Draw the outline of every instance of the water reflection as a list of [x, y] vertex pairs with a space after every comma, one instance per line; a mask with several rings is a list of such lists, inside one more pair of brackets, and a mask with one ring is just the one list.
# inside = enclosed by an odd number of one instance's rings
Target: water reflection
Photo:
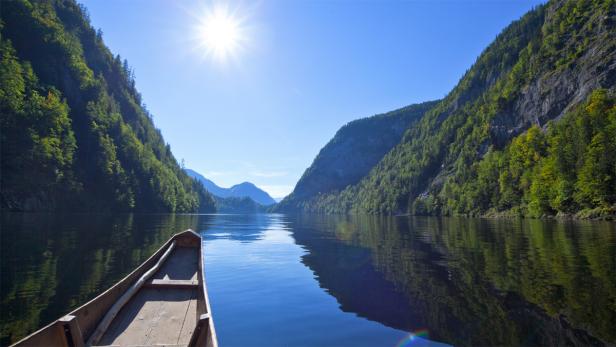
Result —
[[[342, 312], [334, 298], [323, 290], [315, 279], [314, 273], [301, 262], [302, 256], [307, 254], [306, 250], [295, 243], [289, 223], [284, 215], [271, 214], [256, 216], [216, 216], [212, 226], [205, 235], [205, 260], [207, 284], [220, 345], [229, 347], [258, 346], [287, 346], [302, 347], [325, 346], [348, 347], [394, 346], [409, 334], [359, 317], [353, 313]], [[429, 341], [416, 339], [412, 345], [431, 346]]]
[[246, 243], [254, 242], [263, 238], [266, 230], [274, 228], [275, 229], [279, 228], [281, 223], [279, 218], [272, 218], [276, 215], [260, 214], [219, 214], [213, 216], [209, 225], [214, 227], [212, 231], [202, 236], [207, 240], [231, 240]]
[[342, 309], [395, 328], [410, 331], [427, 331], [431, 339], [459, 345], [599, 345], [616, 342], [616, 229], [614, 223], [565, 223], [551, 221], [368, 217], [313, 216], [290, 217], [294, 239], [308, 250], [302, 261], [315, 272], [321, 285], [339, 301]]
[[127, 274], [157, 249], [174, 233], [189, 228], [202, 232], [205, 239], [208, 288], [221, 345], [240, 346], [394, 345], [410, 332], [421, 338], [409, 344], [430, 344], [432, 340], [461, 345], [599, 345], [616, 342], [616, 224], [517, 220], [496, 220], [353, 216], [217, 215], [92, 215], [2, 214], [0, 240], [1, 271], [0, 294], [0, 345], [6, 345], [43, 326], [100, 293]]
[[99, 215], [15, 214], [3, 213], [1, 222], [0, 247], [1, 252], [0, 317], [0, 345], [6, 345], [23, 337], [91, 299], [112, 285], [140, 264], [165, 242], [173, 233], [190, 228], [207, 229], [213, 217], [205, 215]]

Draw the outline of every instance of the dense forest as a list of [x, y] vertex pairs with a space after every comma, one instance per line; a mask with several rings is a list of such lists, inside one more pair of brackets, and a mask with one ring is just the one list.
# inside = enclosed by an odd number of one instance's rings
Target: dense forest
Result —
[[92, 29], [86, 9], [72, 0], [2, 0], [0, 15], [0, 48], [1, 178], [1, 208], [10, 210], [135, 211], [164, 212], [214, 211], [214, 201], [202, 185], [187, 176], [177, 162], [152, 119], [135, 87], [135, 77], [127, 61], [113, 55], [103, 42], [102, 32]]
[[[449, 181], [436, 200], [431, 194], [417, 199], [413, 207], [418, 214], [437, 213], [444, 208], [457, 212], [474, 213], [505, 211], [514, 215], [524, 214], [536, 217], [555, 214], [559, 212], [570, 213], [583, 210], [585, 216], [598, 216], [610, 213], [610, 206], [616, 202], [616, 161], [614, 157], [616, 150], [616, 98], [600, 88], [591, 94], [588, 101], [564, 116], [562, 120], [548, 123], [545, 131], [535, 125], [514, 139], [502, 150], [490, 149], [483, 158], [472, 166], [473, 175], [463, 182]], [[443, 206], [439, 206], [439, 201], [444, 201]]]
[[319, 193], [342, 189], [358, 182], [376, 165], [383, 156], [399, 143], [406, 130], [420, 119], [430, 109], [436, 105], [436, 100], [412, 105], [386, 113], [355, 120], [347, 124], [337, 131], [335, 135], [321, 150], [311, 165], [305, 172], [297, 183], [293, 193], [280, 204], [275, 206], [275, 210], [280, 211], [295, 209], [304, 199], [312, 197]]
[[216, 196], [214, 196], [216, 211], [220, 213], [246, 213], [250, 214], [257, 213], [266, 213], [269, 206], [266, 206], [254, 201], [251, 197], [229, 197], [223, 198]]
[[294, 202], [292, 207], [303, 210], [329, 213], [442, 214], [543, 216], [561, 214], [594, 217], [614, 214], [616, 201], [616, 178], [614, 104], [616, 73], [616, 1], [583, 0], [577, 1], [554, 0], [534, 9], [507, 27], [485, 50], [452, 91], [417, 122], [409, 127], [399, 143], [380, 160], [358, 183], [342, 188], [320, 190], [318, 194]]

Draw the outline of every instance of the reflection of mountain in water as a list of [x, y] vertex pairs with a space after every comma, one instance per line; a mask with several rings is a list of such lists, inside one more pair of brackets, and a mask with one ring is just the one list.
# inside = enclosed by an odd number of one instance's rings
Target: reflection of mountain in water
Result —
[[0, 345], [7, 345], [45, 325], [102, 292], [122, 278], [145, 260], [173, 234], [186, 229], [205, 230], [212, 216], [200, 215], [142, 215], [136, 214], [108, 215], [75, 214], [67, 215], [45, 214], [2, 214], [1, 250], [0, 315], [1, 330]]
[[306, 216], [292, 218], [293, 237], [309, 252], [302, 261], [314, 271], [321, 285], [337, 299], [343, 309], [396, 328], [411, 331], [427, 329], [431, 339], [459, 345], [597, 345], [616, 341], [616, 333], [610, 325], [616, 320], [616, 272], [615, 255], [616, 235], [613, 224], [567, 224], [537, 221], [490, 221], [466, 219]]
[[342, 310], [346, 312], [354, 312], [363, 317], [380, 322], [391, 322], [390, 326], [401, 330], [415, 330], [408, 327], [420, 327], [421, 323], [409, 315], [411, 307], [402, 294], [396, 291], [394, 285], [383, 277], [385, 276], [376, 270], [372, 262], [370, 250], [362, 247], [347, 244], [328, 239], [321, 239], [312, 229], [301, 227], [294, 227], [294, 237], [297, 243], [307, 248], [308, 252], [302, 258], [302, 262], [314, 271], [322, 288], [338, 299]]
[[210, 227], [207, 233], [202, 234], [206, 240], [222, 239], [226, 239], [243, 242], [252, 242], [261, 239], [264, 233], [267, 229], [275, 226], [280, 223], [279, 215], [273, 214], [219, 214], [212, 217], [211, 225], [216, 225], [216, 227]]

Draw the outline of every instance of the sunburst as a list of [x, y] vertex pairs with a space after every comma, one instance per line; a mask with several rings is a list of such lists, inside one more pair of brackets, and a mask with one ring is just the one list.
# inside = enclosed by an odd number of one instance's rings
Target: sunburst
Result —
[[209, 56], [221, 61], [226, 61], [231, 56], [237, 54], [240, 49], [245, 38], [241, 20], [231, 12], [227, 7], [218, 5], [207, 11], [205, 15], [200, 20], [198, 32], [202, 47]]

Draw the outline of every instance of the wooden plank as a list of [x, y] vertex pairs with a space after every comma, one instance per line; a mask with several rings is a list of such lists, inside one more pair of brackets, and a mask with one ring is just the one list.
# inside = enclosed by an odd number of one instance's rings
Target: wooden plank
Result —
[[[197, 299], [190, 301], [189, 306], [187, 309], [177, 342], [178, 343], [186, 346], [189, 342], [194, 331], [197, 323]], [[195, 299], [197, 294], [195, 290]]]
[[196, 324], [194, 333], [192, 335], [190, 341], [189, 339], [188, 347], [204, 346], [207, 344], [217, 345], [217, 341], [213, 341], [209, 338], [211, 335], [211, 331], [209, 330], [210, 320], [210, 315], [206, 313], [205, 314], [201, 314]]
[[[148, 330], [153, 333], [155, 326], [149, 317], [155, 317], [176, 319], [172, 313], [177, 311], [178, 317], [182, 317], [180, 312], [184, 311], [183, 322], [179, 329], [175, 342], [153, 342], [153, 344], [175, 346], [180, 341], [185, 341], [185, 337], [196, 324], [192, 323], [199, 315], [210, 311], [205, 282], [202, 276], [202, 241], [200, 235], [190, 230], [175, 235], [136, 269], [106, 291], [70, 313], [77, 318], [83, 338], [91, 336], [103, 317], [110, 309], [140, 277], [157, 263], [172, 243], [176, 244], [177, 255], [172, 262], [166, 262], [151, 278], [173, 281], [197, 281], [197, 286], [178, 286], [167, 285], [150, 287], [144, 286], [122, 307], [97, 345], [139, 346], [152, 345], [148, 342], [139, 342], [128, 339], [131, 335], [139, 340], [137, 332], [141, 329], [146, 341]], [[14, 347], [35, 346], [67, 346], [63, 323], [58, 320], [51, 323], [17, 342]], [[218, 347], [212, 319], [203, 322], [208, 324], [207, 329], [203, 330], [206, 334], [199, 337], [204, 337], [206, 346]], [[179, 292], [194, 293], [193, 297], [186, 300], [173, 298]], [[160, 293], [171, 291], [168, 298]], [[120, 339], [126, 339], [126, 343], [118, 343]], [[150, 292], [161, 291], [156, 295]], [[183, 289], [189, 287], [190, 290]]]
[[113, 305], [105, 315], [94, 332], [89, 338], [87, 344], [90, 345], [96, 345], [116, 316], [120, 311], [131, 299], [149, 279], [153, 275], [158, 272], [161, 267], [165, 264], [167, 259], [171, 254], [175, 253], [174, 249], [177, 242], [173, 241], [168, 248], [153, 267], [143, 274], [141, 278], [130, 287]]
[[[192, 331], [196, 322], [197, 312], [197, 300], [200, 276], [198, 276], [200, 248], [176, 247], [166, 260], [136, 296], [118, 313], [118, 317], [111, 323], [109, 330], [101, 340], [101, 344], [135, 345], [176, 344], [180, 341], [189, 339], [190, 335], [186, 330]], [[187, 322], [193, 326], [184, 328]], [[187, 333], [189, 337], [185, 337]]]
[[183, 280], [197, 280], [199, 256], [199, 248], [177, 247], [174, 251], [173, 255], [166, 261], [157, 273], [152, 276], [152, 279]]
[[57, 321], [60, 328], [66, 340], [66, 345], [69, 346], [80, 347], [84, 347], [84, 340], [78, 322], [77, 317], [73, 315], [66, 315]]
[[[96, 297], [69, 313], [77, 317], [79, 321], [79, 325], [84, 338], [91, 335], [102, 318], [109, 309], [128, 288], [146, 271], [151, 268], [174, 240], [182, 240], [181, 245], [185, 246], [189, 242], [196, 242], [195, 236], [200, 237], [189, 229], [189, 230], [176, 234], [163, 245], [143, 263], [117, 283]], [[64, 346], [64, 336], [58, 328], [58, 321], [56, 320], [12, 345], [14, 347], [43, 346]]]
[[146, 283], [148, 287], [166, 288], [164, 287], [183, 288], [189, 289], [200, 286], [198, 280], [173, 280], [154, 279]]
[[123, 308], [104, 334], [98, 345], [142, 345], [146, 343], [146, 338], [150, 323], [151, 317], [154, 317], [160, 308], [161, 302], [155, 300], [161, 296], [153, 289], [144, 288]]
[[183, 289], [168, 288], [164, 289], [145, 287], [123, 308], [100, 341], [100, 345], [144, 345], [177, 344], [181, 334], [184, 324], [189, 321], [191, 316], [196, 317], [196, 300], [197, 292], [194, 288], [189, 290]]
[[[196, 316], [196, 305], [191, 305], [191, 302], [196, 301], [196, 290], [168, 289], [164, 291], [163, 302], [160, 309], [155, 317], [151, 321], [150, 329], [146, 340], [146, 344], [176, 344], [179, 339], [185, 319], [189, 315]], [[191, 307], [194, 309], [189, 313]]]

